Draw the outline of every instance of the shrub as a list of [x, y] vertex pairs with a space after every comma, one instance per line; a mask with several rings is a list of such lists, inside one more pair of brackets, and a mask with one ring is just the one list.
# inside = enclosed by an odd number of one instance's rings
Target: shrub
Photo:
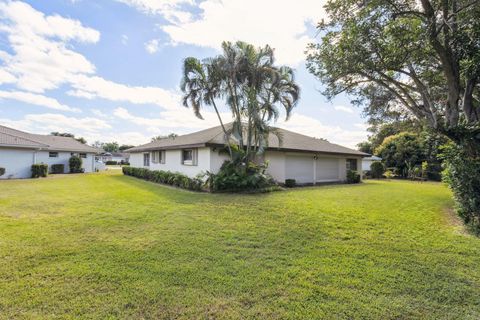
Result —
[[388, 179], [391, 179], [395, 177], [395, 175], [393, 171], [389, 169], [390, 170], [386, 170], [384, 174], [384, 177]]
[[185, 189], [198, 191], [202, 190], [202, 187], [204, 183], [200, 177], [191, 178], [181, 173], [174, 173], [169, 171], [155, 170], [151, 170], [143, 168], [137, 168], [125, 166], [122, 169], [123, 174], [135, 177], [149, 181], [157, 183], [167, 184], [170, 185]]
[[443, 146], [441, 156], [443, 160], [444, 171], [442, 173], [443, 179], [449, 186], [453, 192], [456, 204], [456, 210], [459, 215], [464, 221], [476, 234], [480, 234], [480, 157], [476, 157], [468, 154], [463, 148], [451, 144]]
[[286, 179], [285, 182], [285, 186], [289, 188], [295, 187], [296, 185], [296, 180], [294, 179]]
[[70, 173], [80, 173], [84, 171], [82, 167], [82, 160], [80, 157], [76, 156], [71, 156], [71, 157], [69, 160]]
[[64, 164], [53, 164], [51, 167], [51, 173], [54, 174], [61, 174], [65, 172], [65, 168]]
[[360, 174], [356, 171], [352, 170], [348, 170], [347, 173], [346, 178], [347, 176], [347, 183], [352, 184], [359, 183], [361, 179], [360, 178]]
[[116, 165], [119, 163], [117, 161], [109, 160], [108, 162], [107, 160], [105, 164], [108, 165]]
[[374, 161], [371, 163], [370, 172], [371, 177], [377, 179], [382, 178], [383, 175], [385, 171], [385, 168], [382, 162], [378, 161]]
[[0, 176], [3, 176], [4, 175], [6, 171], [5, 168], [1, 167], [0, 168]]
[[275, 183], [272, 177], [265, 173], [267, 167], [266, 163], [259, 165], [252, 162], [247, 164], [235, 161], [225, 161], [217, 174], [207, 173], [208, 178], [206, 182], [212, 192], [233, 192], [237, 191], [246, 192], [265, 189], [275, 185]]
[[32, 178], [47, 177], [48, 173], [48, 165], [46, 164], [33, 164], [31, 167], [32, 174]]

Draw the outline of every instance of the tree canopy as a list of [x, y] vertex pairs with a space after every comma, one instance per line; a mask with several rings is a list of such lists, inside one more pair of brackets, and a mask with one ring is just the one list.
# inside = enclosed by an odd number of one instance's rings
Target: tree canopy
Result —
[[459, 143], [478, 146], [480, 138], [480, 88], [480, 7], [478, 1], [466, 0], [419, 0], [382, 0], [372, 1], [330, 0], [325, 6], [330, 20], [318, 24], [322, 36], [320, 43], [310, 45], [308, 49], [308, 69], [326, 85], [325, 95], [332, 97], [342, 92], [356, 96], [356, 102], [368, 105], [370, 113], [407, 118], [415, 118]]

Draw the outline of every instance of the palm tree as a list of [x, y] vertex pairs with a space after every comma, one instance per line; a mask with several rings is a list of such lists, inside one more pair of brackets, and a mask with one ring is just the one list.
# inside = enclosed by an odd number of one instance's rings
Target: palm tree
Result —
[[203, 119], [201, 112], [202, 105], [213, 106], [225, 136], [225, 142], [231, 159], [232, 157], [232, 152], [230, 146], [230, 134], [224, 124], [215, 101], [220, 95], [221, 78], [219, 72], [218, 65], [213, 60], [205, 60], [203, 63], [197, 59], [192, 57], [184, 59], [183, 70], [183, 76], [181, 82], [181, 89], [184, 94], [183, 99], [183, 104], [186, 108], [191, 107], [198, 118]]
[[[250, 44], [239, 41], [234, 44], [230, 42], [222, 42], [222, 54], [211, 59], [207, 59], [202, 62], [195, 58], [189, 58], [185, 59], [181, 88], [184, 93], [183, 105], [192, 107], [197, 117], [202, 118], [200, 110], [203, 105], [213, 106], [216, 112], [225, 135], [227, 144], [229, 146], [231, 134], [238, 142], [240, 150], [245, 150], [244, 157], [246, 161], [251, 160], [253, 150], [258, 154], [262, 154], [268, 145], [268, 134], [276, 134], [281, 142], [281, 137], [277, 130], [271, 127], [270, 123], [277, 121], [280, 114], [279, 107], [282, 106], [288, 120], [292, 110], [298, 101], [300, 91], [299, 87], [295, 82], [293, 69], [284, 66], [278, 67], [274, 65], [274, 50], [268, 46], [258, 48]], [[232, 113], [233, 120], [231, 129], [226, 130], [214, 100], [224, 98]], [[229, 147], [230, 156], [232, 160], [232, 151]]]

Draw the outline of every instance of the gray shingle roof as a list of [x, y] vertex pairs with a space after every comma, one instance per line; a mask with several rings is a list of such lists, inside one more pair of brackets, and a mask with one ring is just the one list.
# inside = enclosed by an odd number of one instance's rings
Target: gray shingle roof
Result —
[[[269, 140], [269, 150], [273, 150], [323, 153], [365, 156], [369, 156], [368, 154], [332, 143], [325, 140], [311, 137], [280, 128], [277, 129], [282, 137], [283, 143], [279, 146], [279, 139], [274, 135], [270, 133]], [[224, 135], [220, 126], [215, 127], [193, 133], [172, 138], [167, 138], [129, 149], [125, 151], [133, 153], [153, 150], [170, 149], [174, 149], [190, 147], [199, 147], [211, 145], [224, 145]], [[231, 127], [231, 125], [226, 126]]]
[[31, 148], [54, 151], [69, 151], [74, 152], [97, 153], [102, 151], [98, 149], [81, 143], [73, 138], [47, 135], [32, 134], [3, 126], [0, 125], [0, 147], [5, 146], [27, 148]]

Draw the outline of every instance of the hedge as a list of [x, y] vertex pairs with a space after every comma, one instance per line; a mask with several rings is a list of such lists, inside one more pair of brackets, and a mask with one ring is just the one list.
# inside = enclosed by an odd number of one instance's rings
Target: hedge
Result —
[[82, 167], [82, 160], [80, 157], [76, 156], [71, 156], [71, 158], [69, 160], [70, 173], [83, 173], [84, 171], [84, 169]]
[[352, 170], [348, 170], [347, 173], [346, 178], [347, 176], [347, 183], [352, 184], [359, 183], [361, 180], [360, 174], [356, 171]]
[[371, 163], [370, 170], [371, 177], [377, 179], [382, 178], [383, 175], [385, 171], [385, 167], [382, 162], [378, 161], [374, 161]]
[[294, 179], [286, 179], [285, 182], [285, 187], [292, 188], [296, 186], [296, 180]]
[[116, 165], [119, 163], [117, 161], [109, 160], [108, 162], [107, 160], [105, 164], [108, 165]]
[[61, 174], [65, 173], [65, 168], [64, 164], [55, 164], [51, 165], [51, 173], [54, 174]]
[[156, 170], [151, 170], [143, 168], [127, 167], [122, 167], [122, 172], [126, 175], [135, 177], [152, 182], [165, 184], [174, 186], [190, 190], [198, 191], [202, 190], [203, 182], [200, 178], [191, 178], [185, 175], [180, 173], [176, 173], [168, 171]]
[[0, 176], [4, 175], [6, 171], [5, 168], [1, 167], [0, 168]]
[[32, 174], [32, 178], [47, 177], [48, 173], [48, 165], [46, 164], [33, 164], [31, 167]]

